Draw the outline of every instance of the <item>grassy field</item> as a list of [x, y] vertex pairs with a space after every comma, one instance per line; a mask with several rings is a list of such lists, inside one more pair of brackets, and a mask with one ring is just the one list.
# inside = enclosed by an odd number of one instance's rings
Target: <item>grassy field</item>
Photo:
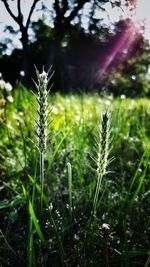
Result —
[[[35, 146], [37, 138], [34, 136], [36, 111], [35, 112], [36, 100], [32, 93], [23, 88], [19, 88], [13, 92], [14, 102], [5, 104], [1, 113], [0, 132], [0, 187], [1, 191], [0, 214], [0, 252], [0, 267], [8, 266], [15, 267], [56, 266], [81, 267], [88, 266], [97, 267], [101, 266], [110, 267], [149, 267], [148, 259], [150, 252], [148, 236], [150, 228], [150, 193], [149, 189], [150, 181], [150, 168], [149, 164], [150, 148], [150, 99], [133, 99], [106, 97], [101, 97], [97, 94], [92, 95], [69, 95], [63, 96], [56, 94], [49, 97], [50, 123], [48, 127], [49, 139], [45, 156], [45, 171], [44, 192], [42, 196], [42, 211], [40, 207], [41, 189], [40, 185], [39, 160], [39, 154]], [[97, 155], [96, 136], [98, 136], [98, 125], [101, 125], [100, 116], [109, 110], [110, 114], [110, 149], [109, 158], [114, 158], [107, 168], [107, 173], [103, 175], [96, 205], [96, 213], [91, 217], [97, 181], [96, 163], [94, 159]]]

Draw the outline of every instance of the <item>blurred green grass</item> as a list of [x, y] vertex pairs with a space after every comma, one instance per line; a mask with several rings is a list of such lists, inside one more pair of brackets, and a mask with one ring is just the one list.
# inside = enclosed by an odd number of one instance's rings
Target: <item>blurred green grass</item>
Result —
[[[116, 98], [109, 96], [101, 97], [97, 94], [68, 95], [52, 94], [49, 97], [50, 122], [49, 129], [49, 143], [46, 154], [45, 165], [45, 193], [54, 207], [54, 213], [61, 233], [65, 251], [70, 262], [74, 262], [74, 258], [81, 244], [85, 229], [85, 224], [90, 212], [96, 180], [96, 176], [93, 171], [94, 163], [92, 159], [94, 151], [95, 137], [101, 113], [105, 110], [111, 110], [111, 127], [112, 143], [111, 155], [115, 158], [109, 168], [110, 172], [104, 180], [100, 198], [97, 224], [91, 232], [85, 253], [85, 257], [79, 257], [79, 266], [103, 266], [103, 244], [100, 227], [104, 223], [109, 223], [111, 232], [109, 244], [110, 266], [132, 267], [144, 266], [149, 253], [148, 235], [150, 223], [149, 219], [150, 209], [150, 193], [149, 189], [150, 179], [149, 157], [150, 153], [150, 100], [146, 98], [132, 99], [122, 97]], [[32, 186], [27, 175], [34, 176], [37, 157], [36, 148], [32, 142], [36, 140], [33, 134], [35, 126], [34, 119], [36, 115], [36, 104], [34, 95], [24, 88], [18, 88], [14, 93], [14, 102], [5, 104], [5, 117], [0, 128], [0, 146], [1, 198], [0, 211], [3, 218], [1, 225], [3, 233], [7, 233], [7, 241], [22, 258], [25, 253], [24, 237], [26, 241], [27, 222], [26, 203], [22, 191], [22, 185], [30, 191]], [[70, 161], [72, 168], [72, 188], [73, 222], [70, 226], [68, 206], [69, 202], [67, 165]], [[14, 267], [18, 259], [12, 259], [13, 253], [8, 248], [6, 242], [2, 241], [2, 254], [1, 259], [3, 263], [6, 254], [11, 263]], [[45, 230], [47, 237], [50, 241], [48, 258], [52, 259], [55, 252], [55, 239]], [[16, 238], [20, 244], [19, 250], [14, 243]], [[57, 261], [51, 266], [60, 266]], [[16, 233], [15, 224], [19, 227]], [[37, 177], [40, 177], [37, 168]], [[45, 214], [45, 224], [47, 219]]]

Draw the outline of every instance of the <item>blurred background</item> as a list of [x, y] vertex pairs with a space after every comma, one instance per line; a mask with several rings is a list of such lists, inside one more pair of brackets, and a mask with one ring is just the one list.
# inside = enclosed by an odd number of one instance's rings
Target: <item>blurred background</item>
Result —
[[150, 16], [148, 12], [150, 5], [149, 0], [90, 0], [92, 1], [84, 0], [30, 0], [26, 1], [20, 0], [0, 0], [0, 70], [5, 80], [9, 82], [14, 86], [17, 81], [21, 81], [25, 86], [32, 87], [33, 85], [32, 79], [35, 75], [34, 64], [40, 71], [44, 66], [47, 71], [52, 64], [55, 72], [54, 77], [54, 81], [53, 92], [58, 91], [63, 93], [74, 92], [78, 93], [83, 92], [92, 92], [97, 91], [103, 94], [112, 94], [115, 96], [122, 94], [133, 97], [140, 96], [149, 96], [150, 92], [150, 46], [149, 42], [150, 38]]

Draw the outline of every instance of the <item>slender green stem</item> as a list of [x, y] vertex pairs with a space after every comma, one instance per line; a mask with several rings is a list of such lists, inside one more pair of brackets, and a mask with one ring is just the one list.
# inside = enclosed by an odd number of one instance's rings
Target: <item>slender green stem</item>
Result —
[[[30, 214], [29, 216], [29, 224], [28, 241], [28, 252], [27, 250], [28, 256], [28, 266], [31, 267], [35, 266], [36, 265], [35, 262], [34, 252], [33, 249], [34, 249], [33, 242], [33, 222]], [[37, 182], [37, 156], [36, 159], [35, 165], [34, 180], [34, 184], [32, 194], [32, 205], [34, 208], [35, 200], [35, 186]]]
[[28, 235], [29, 233], [28, 240], [28, 267], [32, 267], [34, 266], [33, 251], [33, 224], [31, 216], [30, 215], [29, 222], [29, 230]]
[[103, 175], [99, 174], [98, 175], [98, 176], [96, 188], [95, 195], [94, 196], [93, 207], [92, 212], [94, 217], [96, 215], [96, 211], [97, 207], [98, 199], [101, 186]]
[[148, 258], [144, 267], [149, 267], [150, 265], [150, 256], [148, 256]]
[[87, 230], [86, 232], [84, 241], [82, 246], [81, 251], [83, 251], [87, 240], [88, 235], [90, 231], [92, 223], [93, 220], [96, 215], [97, 207], [98, 199], [101, 186], [101, 184], [103, 176], [99, 174], [98, 175], [97, 183], [96, 185], [96, 189], [94, 197], [93, 205], [90, 217], [88, 223]]
[[106, 173], [106, 171], [108, 164], [110, 161], [108, 157], [109, 156], [109, 152], [110, 132], [110, 119], [109, 114], [106, 110], [106, 112], [102, 114], [101, 123], [100, 121], [99, 128], [97, 145], [96, 150], [97, 148], [97, 155], [96, 159], [97, 163], [97, 170], [96, 168], [97, 174], [97, 179], [96, 188], [94, 196], [93, 205], [90, 217], [88, 223], [87, 229], [82, 247], [81, 248], [81, 252], [84, 249], [87, 239], [90, 229], [91, 229], [92, 221], [94, 222], [94, 221], [96, 217], [98, 203], [99, 195], [103, 178]]
[[42, 213], [42, 201], [43, 195], [44, 181], [44, 152], [40, 152], [40, 177], [41, 191], [40, 203], [41, 211]]
[[72, 223], [72, 168], [70, 163], [68, 162], [67, 166], [68, 164], [68, 184], [69, 198], [69, 211], [70, 223]]

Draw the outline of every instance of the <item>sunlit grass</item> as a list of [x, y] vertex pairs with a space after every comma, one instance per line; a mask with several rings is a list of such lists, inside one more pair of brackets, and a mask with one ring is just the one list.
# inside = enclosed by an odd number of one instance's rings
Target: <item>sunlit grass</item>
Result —
[[[38, 170], [37, 161], [38, 154], [33, 143], [34, 118], [36, 114], [31, 104], [37, 105], [34, 95], [24, 88], [18, 88], [14, 93], [14, 102], [6, 104], [5, 111], [5, 120], [1, 124], [0, 132], [1, 136], [0, 143], [1, 156], [0, 161], [2, 200], [0, 206], [1, 213], [3, 218], [1, 228], [2, 228], [1, 243], [2, 253], [1, 260], [4, 266], [17, 266], [26, 266], [26, 250], [33, 248], [32, 238], [27, 239], [27, 232], [33, 229], [34, 249], [29, 257], [31, 266], [40, 266], [40, 255], [36, 256], [41, 239], [47, 240], [41, 251], [45, 266], [48, 262], [52, 262], [52, 266], [62, 266], [62, 259], [65, 259], [64, 266], [104, 266], [106, 260], [103, 253], [105, 241], [101, 228], [104, 223], [108, 224], [110, 228], [109, 237], [109, 262], [112, 267], [144, 266], [149, 254], [148, 248], [149, 206], [149, 190], [148, 186], [150, 181], [149, 170], [150, 141], [150, 99], [130, 99], [122, 97], [113, 99], [110, 95], [101, 97], [97, 94], [70, 95], [50, 94], [49, 99], [49, 109], [53, 108], [50, 115], [52, 122], [48, 129], [50, 139], [45, 156], [45, 178], [42, 225], [38, 228], [40, 194], [39, 179], [40, 174]], [[96, 184], [96, 176], [93, 171], [96, 167], [93, 162], [95, 141], [100, 115], [108, 109], [111, 113], [111, 139], [112, 149], [109, 156], [115, 158], [109, 167], [107, 176], [103, 180], [97, 201], [97, 216], [96, 221], [92, 226], [82, 254], [81, 250], [87, 228], [87, 223], [90, 217]], [[35, 227], [29, 222], [27, 208], [30, 202], [29, 211], [32, 216]], [[33, 188], [36, 201], [35, 206], [30, 199]]]

